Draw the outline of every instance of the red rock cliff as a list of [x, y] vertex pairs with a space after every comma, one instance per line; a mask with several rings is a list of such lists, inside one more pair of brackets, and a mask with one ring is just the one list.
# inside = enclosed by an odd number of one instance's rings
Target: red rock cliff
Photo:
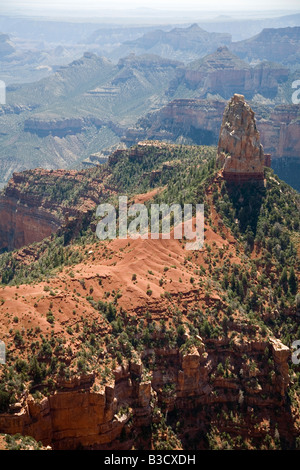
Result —
[[64, 224], [70, 225], [73, 219], [82, 216], [97, 205], [104, 190], [101, 178], [95, 177], [93, 172], [98, 173], [96, 168], [89, 170], [78, 171], [72, 170], [48, 170], [40, 169], [30, 170], [20, 173], [15, 173], [0, 196], [0, 252], [19, 248], [42, 240], [58, 230]]
[[223, 118], [220, 134], [218, 148], [218, 163], [222, 168], [223, 176], [226, 180], [239, 182], [250, 181], [259, 181], [264, 179], [264, 165], [265, 161], [263, 148], [260, 142], [260, 135], [257, 129], [254, 113], [248, 104], [246, 103], [243, 95], [235, 94], [226, 106]]

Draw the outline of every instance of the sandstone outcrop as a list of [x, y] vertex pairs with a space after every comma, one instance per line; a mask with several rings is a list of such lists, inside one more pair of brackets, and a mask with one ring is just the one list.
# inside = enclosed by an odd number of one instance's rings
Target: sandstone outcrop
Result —
[[[132, 362], [116, 368], [113, 381], [96, 391], [95, 387], [97, 378], [94, 374], [83, 375], [57, 383], [57, 392], [40, 400], [34, 399], [30, 394], [18, 405], [18, 409], [9, 413], [0, 414], [0, 431], [9, 434], [19, 433], [32, 436], [37, 440], [58, 450], [93, 449], [130, 449], [133, 442], [130, 436], [130, 422], [134, 423], [135, 433], [141, 433], [143, 428], [151, 425], [155, 420], [154, 408], [164, 406], [166, 412], [172, 412], [175, 408], [193, 415], [195, 429], [208, 427], [207, 414], [215, 405], [237, 403], [243, 389], [244, 406], [256, 406], [259, 413], [268, 405], [279, 408], [283, 406], [289, 381], [287, 360], [291, 351], [278, 340], [271, 337], [270, 341], [249, 341], [244, 344], [235, 344], [233, 350], [229, 351], [227, 341], [204, 341], [198, 336], [198, 343], [191, 348], [182, 351], [177, 348], [171, 349], [145, 349], [142, 355], [142, 361]], [[218, 375], [216, 368], [221, 356], [230, 358], [231, 368], [235, 371], [241, 370], [239, 374]], [[265, 350], [269, 349], [269, 358], [275, 362], [275, 380], [270, 386], [268, 378], [271, 369], [266, 362], [262, 363], [259, 358]], [[144, 364], [154, 353], [157, 358], [156, 368], [149, 377], [144, 377]], [[253, 361], [257, 361], [260, 367], [253, 371], [241, 359], [246, 355]], [[246, 436], [248, 430], [240, 430]]]
[[59, 217], [49, 211], [42, 208], [38, 208], [34, 205], [30, 207], [26, 204], [18, 204], [18, 200], [13, 198], [0, 198], [0, 214], [1, 218], [0, 235], [0, 251], [8, 251], [28, 245], [34, 242], [39, 241], [49, 236], [59, 228], [61, 224]]
[[257, 129], [254, 113], [248, 104], [246, 103], [243, 95], [235, 94], [226, 106], [221, 127], [218, 148], [218, 156], [217, 160], [218, 164], [222, 169], [223, 176], [226, 180], [238, 182], [255, 181], [260, 181], [264, 179], [264, 151], [260, 141], [260, 135]]
[[68, 135], [73, 135], [79, 133], [83, 133], [89, 126], [95, 126], [98, 130], [105, 125], [118, 135], [122, 135], [124, 131], [122, 127], [110, 121], [105, 121], [94, 116], [73, 118], [67, 118], [43, 115], [34, 117], [26, 119], [24, 122], [24, 131], [29, 132], [32, 134], [36, 134], [40, 137], [45, 137], [49, 135], [56, 136], [62, 138]]
[[[136, 128], [129, 128], [122, 140], [129, 146], [134, 144], [143, 139], [173, 140], [182, 137], [200, 145], [214, 145], [218, 144], [219, 133], [226, 102], [221, 100], [177, 99], [169, 103], [159, 111], [149, 115], [139, 121]], [[263, 115], [260, 109], [255, 107], [256, 122], [259, 129], [261, 142], [266, 153], [272, 155], [272, 160], [283, 157], [290, 158], [297, 158], [300, 154], [300, 142], [298, 137], [300, 130], [300, 105], [282, 105], [275, 107], [268, 115]], [[270, 162], [265, 166], [269, 166]]]
[[[6, 187], [0, 195], [0, 252], [13, 250], [40, 241], [56, 232], [60, 227], [65, 226], [64, 234], [76, 230], [76, 224], [85, 217], [98, 203], [104, 189], [101, 181], [92, 178], [87, 184], [86, 179], [88, 175], [85, 171], [67, 170], [52, 170], [36, 169], [14, 174]], [[62, 191], [57, 190], [60, 183], [64, 187]], [[78, 191], [77, 197], [73, 191], [76, 186]]]
[[11, 105], [4, 105], [0, 106], [0, 114], [1, 116], [10, 114], [14, 114], [18, 115], [24, 112], [26, 112], [34, 110], [37, 107], [34, 105], [22, 105], [15, 104]]
[[171, 102], [156, 113], [150, 114], [140, 120], [137, 127], [128, 129], [125, 136], [122, 140], [129, 146], [135, 144], [137, 141], [145, 139], [158, 140], [176, 140], [178, 137], [183, 136], [192, 140], [197, 144], [204, 145], [209, 145], [216, 144], [222, 118], [225, 106], [225, 101], [211, 100], [177, 99]]
[[53, 135], [62, 137], [68, 134], [75, 134], [83, 131], [85, 123], [84, 119], [80, 118], [62, 119], [45, 119], [31, 118], [24, 121], [24, 130], [31, 133], [34, 133], [42, 137], [50, 134]]
[[[1, 296], [1, 337], [7, 340], [9, 367], [20, 366], [16, 361], [19, 357], [27, 359], [30, 368], [24, 386], [13, 393], [0, 414], [0, 433], [31, 435], [56, 449], [151, 449], [155, 438], [155, 425], [160, 425], [159, 432], [164, 432], [162, 416], [178, 434], [181, 442], [176, 448], [196, 449], [208, 447], [208, 435], [214, 427], [246, 442], [252, 440], [256, 448], [266, 436], [266, 431], [259, 426], [267, 420], [275, 427], [291, 448], [294, 444], [298, 431], [289, 403], [289, 349], [272, 336], [271, 330], [265, 329], [241, 308], [234, 307], [218, 284], [211, 284], [211, 292], [202, 284], [196, 285], [190, 274], [199, 274], [201, 281], [210, 279], [205, 273], [210, 251], [216, 249], [220, 255], [216, 259], [216, 274], [221, 272], [220, 266], [226, 263], [228, 267], [241, 259], [240, 248], [233, 237], [221, 236], [219, 229], [206, 225], [207, 247], [188, 262], [179, 240], [113, 240], [107, 244], [87, 242], [82, 247], [75, 245], [84, 257], [74, 266], [67, 265], [46, 283], [4, 287]], [[85, 199], [81, 199], [81, 206], [71, 206], [74, 211], [91, 201], [93, 183], [99, 197], [100, 183], [113, 185], [109, 171], [126, 157], [133, 167], [156, 154], [160, 164], [152, 165], [153, 172], [175, 164], [181, 147], [159, 142], [141, 142], [134, 149], [114, 152], [107, 166], [83, 172], [71, 172], [38, 170], [15, 175], [11, 191], [23, 203], [30, 204], [29, 195], [49, 206], [56, 199], [74, 202], [74, 194], [67, 191], [71, 180], [73, 189], [82, 180]], [[214, 224], [221, 224], [220, 215], [213, 206], [213, 183], [222, 186], [220, 174], [206, 190]], [[40, 362], [46, 377], [37, 383], [31, 370], [32, 353]], [[135, 197], [150, 201], [154, 194], [152, 190]], [[167, 292], [159, 281], [163, 277], [169, 281]], [[24, 326], [23, 343], [15, 330]], [[265, 268], [257, 263], [257, 277]], [[56, 370], [50, 372], [50, 361], [57, 364]], [[24, 383], [17, 373], [14, 383]], [[49, 197], [53, 186], [54, 198]], [[146, 168], [135, 176], [140, 177]], [[271, 295], [266, 292], [266, 301]]]
[[[0, 427], [3, 432], [10, 434], [20, 433], [24, 435], [36, 436], [36, 439], [54, 447], [54, 449], [61, 450], [67, 449], [73, 450], [79, 447], [90, 448], [107, 448], [113, 442], [117, 441], [124, 427], [132, 415], [129, 409], [125, 410], [125, 404], [135, 403], [135, 410], [138, 415], [137, 421], [142, 425], [150, 424], [150, 411], [151, 387], [149, 382], [140, 382], [138, 386], [134, 386], [129, 366], [116, 371], [116, 378], [115, 382], [96, 392], [89, 389], [94, 381], [93, 375], [79, 377], [60, 385], [61, 389], [54, 394], [39, 401], [35, 400], [30, 394], [27, 398], [25, 406], [17, 414], [0, 414]], [[121, 403], [124, 407], [124, 411], [119, 412]]]
[[299, 157], [300, 153], [300, 141], [299, 137], [300, 129], [300, 105], [282, 105], [275, 107], [267, 118], [259, 118], [258, 121], [262, 141], [265, 150], [272, 154], [272, 158], [284, 158], [288, 157], [293, 158]]

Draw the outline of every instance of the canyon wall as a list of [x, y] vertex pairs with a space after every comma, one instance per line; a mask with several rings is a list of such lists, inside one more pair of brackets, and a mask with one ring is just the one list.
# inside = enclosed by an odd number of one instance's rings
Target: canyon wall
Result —
[[[216, 418], [215, 408], [221, 405], [227, 407], [240, 407], [244, 414], [245, 422], [236, 423], [234, 433], [259, 439], [264, 435], [264, 431], [255, 428], [252, 420], [263, 420], [266, 416], [271, 417], [279, 424], [280, 435], [286, 436], [289, 441], [293, 440], [294, 431], [286, 400], [286, 393], [289, 382], [288, 367], [289, 349], [276, 339], [262, 341], [248, 340], [241, 344], [237, 341], [231, 346], [228, 340], [204, 340], [198, 336], [198, 343], [191, 348], [157, 349], [145, 349], [142, 355], [142, 361], [131, 362], [117, 367], [114, 373], [114, 381], [96, 391], [97, 378], [94, 374], [86, 375], [68, 380], [62, 379], [57, 385], [57, 392], [40, 400], [35, 399], [30, 395], [24, 397], [23, 402], [12, 405], [11, 413], [0, 414], [0, 433], [30, 435], [45, 445], [50, 445], [55, 449], [130, 449], [134, 443], [139, 440], [143, 429], [150, 428], [151, 424], [160, 421], [161, 416], [157, 415], [157, 409], [161, 408], [171, 416], [174, 409], [183, 414], [189, 427], [189, 433], [209, 432], [211, 426], [210, 417]], [[219, 375], [216, 368], [222, 357], [230, 360], [230, 369], [228, 374]], [[155, 355], [157, 364], [151, 374], [145, 375], [145, 366]], [[221, 429], [231, 425], [227, 421], [219, 423]], [[250, 417], [255, 409], [255, 419]], [[270, 370], [274, 374], [270, 382]], [[270, 365], [271, 361], [274, 365], [274, 370]], [[249, 363], [256, 364], [254, 368]], [[196, 446], [204, 445], [198, 442]]]
[[270, 153], [271, 153], [273, 158], [292, 157], [296, 157], [300, 158], [300, 141], [299, 137], [300, 133], [300, 105], [282, 105], [274, 108], [268, 119], [258, 118], [258, 124], [261, 134], [261, 138], [265, 149]]
[[[226, 103], [226, 101], [189, 99], [175, 99], [158, 112], [149, 115], [139, 121], [136, 128], [128, 129], [124, 140], [129, 146], [143, 139], [158, 139], [175, 140], [179, 137], [186, 137], [201, 145], [217, 145], [219, 137], [219, 132]], [[300, 105], [287, 105], [277, 106], [266, 115], [266, 111], [254, 104], [252, 108], [255, 112], [257, 127], [260, 133], [261, 142], [266, 153], [271, 155], [273, 159], [285, 157], [300, 157], [300, 145], [298, 136], [300, 132]]]
[[[38, 194], [26, 192], [27, 179], [28, 175], [34, 174], [35, 170], [22, 173], [15, 173], [5, 189], [0, 196], [0, 251], [11, 250], [41, 240], [57, 230], [64, 222], [68, 213], [76, 215], [77, 209], [65, 206], [55, 201], [55, 193], [52, 202], [43, 199], [43, 190]], [[123, 141], [128, 147], [143, 139], [175, 141], [183, 139], [201, 145], [217, 145], [219, 137], [219, 132], [226, 103], [218, 100], [187, 100], [182, 99], [173, 101], [156, 113], [151, 114], [140, 120], [136, 128], [128, 129]], [[267, 117], [258, 109], [256, 116], [257, 128], [260, 133], [260, 138], [266, 154], [270, 154], [273, 162], [277, 159], [300, 159], [300, 145], [299, 141], [300, 125], [300, 105], [276, 106]], [[50, 185], [54, 184], [56, 178], [73, 178], [75, 173], [71, 171], [55, 170], [54, 172], [43, 170], [36, 170], [36, 188], [40, 184], [39, 179], [42, 174], [49, 175], [49, 180], [45, 184]], [[31, 121], [30, 132], [49, 132], [59, 127], [56, 121], [47, 122]], [[99, 188], [99, 194], [95, 194], [87, 205], [89, 209], [96, 206], [101, 191]], [[64, 132], [64, 122], [62, 122], [60, 131]], [[99, 121], [94, 124], [99, 127], [103, 123]], [[270, 166], [270, 158], [264, 164]], [[117, 131], [122, 135], [122, 128]], [[289, 165], [286, 161], [285, 168]]]
[[185, 69], [183, 76], [183, 80], [189, 88], [196, 89], [199, 91], [199, 98], [205, 98], [208, 94], [219, 95], [228, 100], [236, 92], [244, 94], [247, 99], [251, 99], [256, 93], [271, 99], [276, 97], [280, 85], [288, 80], [289, 74], [289, 69], [266, 62], [261, 63], [255, 67], [251, 67], [248, 63], [243, 61], [229, 51], [227, 47], [220, 47], [215, 53], [210, 55], [199, 61], [193, 63]]
[[97, 204], [102, 191], [101, 182], [96, 182], [92, 179], [86, 184], [87, 173], [83, 171], [67, 170], [52, 170], [36, 169], [13, 174], [12, 178], [0, 195], [0, 252], [13, 250], [40, 241], [54, 233], [61, 227], [65, 227], [65, 237], [68, 231], [76, 230], [76, 224], [80, 224], [83, 219]]
[[41, 197], [22, 194], [19, 187], [22, 183], [26, 184], [26, 179], [23, 173], [15, 173], [5, 190], [0, 197], [0, 251], [8, 251], [19, 248], [37, 241], [41, 241], [59, 228], [62, 222], [57, 212], [53, 212], [50, 207], [42, 207], [41, 201]]
[[98, 130], [105, 125], [118, 135], [123, 135], [124, 130], [121, 126], [110, 121], [106, 121], [93, 116], [89, 117], [68, 118], [52, 117], [46, 115], [32, 118], [29, 118], [24, 121], [24, 131], [29, 132], [32, 134], [36, 134], [40, 137], [45, 137], [49, 135], [57, 136], [62, 138], [68, 135], [72, 135], [85, 132], [86, 128], [94, 125]]
[[300, 26], [295, 27], [273, 28], [265, 28], [257, 35], [249, 39], [232, 43], [230, 47], [232, 51], [240, 57], [246, 59], [250, 62], [256, 60], [265, 60], [294, 65], [297, 61], [299, 54]]
[[141, 140], [147, 139], [156, 140], [166, 140], [175, 141], [178, 137], [183, 136], [189, 138], [197, 144], [208, 145], [216, 145], [226, 101], [208, 100], [182, 99], [175, 99], [156, 113], [150, 114], [140, 120], [135, 128], [129, 128], [122, 140], [129, 146], [134, 144]]
[[38, 209], [35, 205], [31, 206], [24, 204], [19, 205], [17, 199], [0, 197], [0, 215], [1, 219], [0, 230], [0, 251], [10, 251], [30, 244], [43, 239], [49, 236], [59, 228], [61, 224], [59, 218], [43, 209]]
[[0, 59], [6, 58], [8, 56], [14, 53], [15, 51], [14, 45], [13, 44], [10, 40], [10, 38], [8, 35], [0, 33]]

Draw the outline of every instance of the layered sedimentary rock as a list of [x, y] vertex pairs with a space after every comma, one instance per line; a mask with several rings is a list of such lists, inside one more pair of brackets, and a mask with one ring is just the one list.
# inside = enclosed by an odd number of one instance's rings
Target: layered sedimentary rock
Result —
[[[57, 371], [47, 379], [44, 395], [30, 395], [38, 389], [30, 380], [0, 416], [0, 432], [29, 434], [56, 449], [147, 449], [152, 449], [151, 442], [143, 442], [152, 425], [160, 423], [160, 416], [169, 417], [173, 427], [178, 429], [185, 449], [196, 449], [207, 446], [207, 435], [215, 425], [222, 433], [228, 432], [246, 441], [253, 438], [258, 442], [266, 437], [265, 422], [270, 423], [272, 434], [276, 426], [287, 447], [293, 445], [297, 432], [288, 396], [290, 350], [247, 315], [245, 311], [228, 302], [225, 289], [221, 290], [218, 284], [211, 284], [212, 290], [208, 292], [205, 285], [194, 286], [189, 275], [198, 272], [199, 262], [207, 265], [209, 249], [200, 253], [195, 264], [192, 258], [188, 266], [179, 240], [154, 240], [130, 240], [114, 240], [107, 245], [109, 256], [101, 243], [81, 246], [86, 255], [71, 273], [68, 267], [51, 280], [52, 292], [44, 288], [45, 283], [29, 286], [6, 287], [2, 292], [1, 317], [6, 321], [1, 329], [10, 344], [8, 358], [17, 358], [28, 351], [28, 360], [33, 354], [49, 369], [50, 357], [57, 361]], [[242, 259], [243, 253], [237, 257], [241, 247], [232, 236], [225, 236], [207, 226], [206, 241], [215, 249], [224, 251], [217, 259], [216, 270], [223, 264]], [[26, 187], [30, 176], [33, 192], [38, 181], [53, 185], [60, 173], [41, 170], [23, 175], [17, 175], [15, 183]], [[96, 307], [113, 287], [122, 293], [117, 300], [119, 310], [114, 321]], [[40, 326], [41, 339], [50, 333], [49, 321], [46, 316], [50, 307], [54, 318], [50, 349], [33, 350], [32, 345], [37, 339], [35, 327]], [[153, 159], [153, 145], [142, 141], [137, 147], [126, 152], [131, 163], [142, 161], [148, 146]], [[172, 261], [169, 293], [157, 282], [166, 270], [162, 266]], [[17, 329], [24, 325], [24, 343], [15, 344], [12, 318], [19, 313]], [[117, 321], [124, 319], [126, 323], [122, 329], [124, 341], [116, 342]], [[78, 361], [81, 351], [93, 358], [83, 370]], [[174, 319], [176, 328], [179, 319], [184, 318], [176, 339], [175, 329], [169, 330], [165, 326]], [[61, 172], [65, 184], [68, 174], [73, 182], [84, 176], [79, 172], [69, 173]], [[218, 176], [206, 191], [208, 204], [213, 198], [212, 184], [222, 184]], [[211, 203], [211, 212], [214, 222], [223, 224], [216, 210]], [[92, 357], [88, 351], [93, 344], [94, 339], [101, 346]], [[110, 160], [109, 166], [122, 158], [122, 151], [118, 150]], [[107, 361], [115, 351], [122, 351], [121, 360]], [[149, 283], [153, 289], [151, 296], [139, 286]], [[65, 346], [60, 353], [53, 338], [61, 339]], [[86, 198], [90, 193], [91, 177], [84, 186]], [[132, 337], [137, 349], [125, 349]], [[195, 322], [199, 317], [198, 332], [187, 320]], [[132, 281], [133, 271], [139, 280], [137, 287]], [[263, 266], [257, 262], [258, 276], [263, 270]], [[55, 197], [59, 197], [59, 186], [55, 187]], [[144, 272], [144, 265], [155, 270]], [[210, 278], [202, 274], [202, 279], [208, 282]], [[163, 150], [164, 144], [154, 143]], [[224, 312], [232, 312], [227, 319]], [[205, 320], [208, 328], [201, 328]], [[154, 152], [160, 156], [159, 148]]]
[[272, 154], [272, 158], [277, 158], [290, 157], [295, 158], [300, 156], [300, 141], [299, 137], [300, 133], [300, 105], [294, 104], [296, 105], [283, 105], [275, 107], [268, 118], [258, 120], [263, 144], [265, 150]]
[[15, 114], [18, 115], [24, 112], [26, 112], [34, 110], [36, 106], [34, 105], [22, 105], [14, 104], [12, 105], [4, 105], [0, 106], [0, 116], [7, 115]]
[[211, 100], [177, 99], [171, 102], [156, 113], [150, 114], [138, 122], [137, 127], [128, 129], [125, 136], [122, 140], [129, 146], [143, 139], [164, 140], [174, 141], [181, 136], [185, 137], [200, 145], [209, 145], [216, 144], [222, 118], [225, 106], [225, 101]]
[[[73, 230], [77, 220], [84, 219], [91, 209], [97, 205], [102, 189], [101, 182], [92, 180], [84, 187], [85, 171], [65, 170], [52, 170], [36, 169], [14, 174], [7, 186], [0, 195], [0, 252], [13, 250], [40, 241], [49, 236], [63, 226], [65, 234], [69, 230]], [[71, 191], [77, 186], [78, 193], [76, 197]], [[58, 191], [58, 184], [62, 185], [64, 190]]]
[[31, 207], [26, 204], [19, 205], [17, 199], [11, 198], [0, 198], [0, 214], [1, 218], [0, 233], [0, 251], [8, 251], [25, 246], [37, 241], [40, 241], [49, 236], [59, 228], [62, 223], [57, 216], [42, 208], [38, 209], [35, 205]]
[[[218, 144], [219, 133], [226, 102], [221, 100], [177, 99], [170, 102], [158, 112], [150, 114], [138, 122], [137, 127], [128, 129], [125, 136], [122, 140], [129, 146], [134, 144], [146, 138], [173, 141], [180, 137], [186, 138], [197, 144], [204, 145], [214, 145]], [[295, 158], [300, 155], [300, 142], [299, 138], [300, 126], [300, 105], [281, 105], [274, 108], [270, 113], [264, 116], [260, 109], [255, 107], [256, 119], [259, 128], [261, 141], [266, 153], [271, 155], [273, 160], [278, 158], [287, 157]]]
[[65, 118], [53, 117], [45, 115], [46, 116], [38, 116], [33, 118], [29, 118], [24, 121], [24, 131], [36, 134], [40, 137], [45, 137], [49, 135], [61, 137], [64, 137], [68, 135], [73, 135], [79, 133], [83, 133], [88, 127], [93, 126], [99, 128], [106, 126], [118, 135], [122, 135], [123, 131], [122, 127], [115, 124], [111, 121], [105, 121], [96, 117], [90, 116], [92, 117]]
[[295, 27], [277, 28], [266, 28], [261, 31], [261, 33], [249, 39], [241, 41], [231, 44], [231, 48], [240, 58], [246, 58], [250, 61], [255, 60], [269, 60], [279, 62], [286, 64], [294, 64], [297, 60], [299, 56], [300, 34], [300, 26]]
[[209, 94], [220, 95], [227, 100], [235, 92], [243, 93], [249, 100], [257, 93], [269, 98], [274, 98], [277, 94], [280, 83], [287, 81], [289, 74], [289, 69], [267, 62], [263, 62], [255, 67], [251, 67], [248, 63], [242, 60], [235, 55], [226, 47], [220, 47], [216, 52], [207, 56], [201, 60], [193, 62], [185, 69], [184, 80], [188, 87], [199, 90], [199, 97], [204, 98]]
[[67, 119], [41, 119], [31, 118], [24, 121], [24, 130], [31, 133], [34, 133], [42, 137], [50, 134], [53, 135], [62, 137], [68, 134], [75, 134], [83, 131], [85, 125], [85, 121], [81, 118]]
[[[92, 449], [130, 449], [134, 441], [130, 430], [133, 422], [136, 435], [156, 421], [155, 407], [164, 404], [166, 412], [179, 411], [185, 411], [187, 421], [191, 419], [190, 430], [196, 432], [210, 428], [209, 414], [214, 406], [225, 404], [233, 405], [239, 401], [243, 389], [243, 404], [250, 416], [253, 405], [259, 414], [268, 406], [280, 409], [280, 416], [276, 415], [276, 420], [280, 422], [280, 432], [285, 433], [284, 419], [289, 420], [289, 414], [284, 410], [285, 396], [289, 382], [288, 369], [289, 349], [276, 339], [261, 341], [254, 340], [241, 344], [235, 343], [228, 356], [228, 341], [211, 340], [205, 342], [199, 335], [198, 342], [191, 350], [181, 351], [177, 348], [153, 350], [145, 349], [140, 362], [130, 362], [122, 366], [118, 366], [114, 372], [114, 380], [98, 391], [93, 390], [97, 379], [93, 373], [68, 380], [63, 379], [57, 385], [56, 393], [37, 401], [30, 395], [24, 397], [24, 402], [15, 404], [10, 413], [0, 414], [0, 431], [4, 433], [30, 435], [57, 450]], [[231, 374], [227, 377], [218, 374], [216, 368], [221, 354], [229, 357], [233, 370], [242, 370], [239, 375]], [[158, 357], [155, 371], [147, 379], [144, 375], [144, 364], [154, 353]], [[267, 352], [270, 361], [274, 361], [273, 380], [271, 384], [268, 378], [272, 369], [267, 362], [259, 362], [262, 354]], [[245, 354], [260, 366], [254, 370], [241, 361]], [[251, 435], [252, 431], [242, 426], [237, 428], [239, 433], [244, 436]], [[173, 383], [173, 390], [167, 390], [166, 384]], [[257, 437], [263, 436], [263, 430], [257, 430]], [[289, 438], [295, 434], [295, 430], [291, 427]], [[224, 422], [224, 430], [229, 425]]]
[[223, 176], [226, 180], [239, 182], [250, 181], [259, 181], [264, 179], [264, 168], [265, 160], [263, 147], [260, 142], [260, 135], [257, 129], [254, 113], [248, 104], [246, 103], [243, 95], [235, 94], [226, 106], [221, 127], [218, 148], [218, 156], [217, 160], [218, 164], [222, 169]]
[[[0, 416], [0, 429], [10, 434], [20, 433], [35, 436], [41, 441], [51, 445], [56, 449], [62, 450], [66, 449], [73, 450], [80, 446], [86, 448], [107, 448], [112, 443], [118, 440], [123, 429], [132, 416], [132, 412], [128, 408], [129, 403], [135, 405], [134, 414], [140, 427], [151, 423], [151, 410], [150, 406], [151, 392], [151, 385], [148, 381], [134, 385], [133, 380], [141, 377], [135, 373], [135, 364], [124, 366], [115, 371], [115, 381], [97, 392], [90, 390], [95, 380], [94, 374], [78, 377], [68, 381], [63, 379], [58, 385], [59, 391], [37, 403], [32, 396], [28, 396], [24, 405], [18, 412], [13, 415], [4, 414]], [[127, 411], [119, 412], [120, 404], [127, 405]]]

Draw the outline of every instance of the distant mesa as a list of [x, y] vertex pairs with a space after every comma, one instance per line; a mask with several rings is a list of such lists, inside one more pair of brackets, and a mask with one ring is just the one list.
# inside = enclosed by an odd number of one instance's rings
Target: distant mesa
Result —
[[[235, 94], [228, 103], [225, 109], [219, 137], [217, 163], [222, 170], [222, 174], [225, 180], [232, 182], [242, 183], [247, 182], [258, 182], [264, 180], [264, 171], [265, 161], [264, 150], [260, 140], [260, 135], [256, 126], [255, 114], [245, 100], [244, 96], [239, 94]], [[270, 157], [268, 154], [267, 162], [269, 166], [270, 161]]]
[[138, 38], [133, 40], [125, 41], [120, 51], [124, 52], [124, 47], [127, 52], [132, 51], [142, 55], [144, 52], [156, 54], [171, 59], [179, 60], [187, 63], [214, 51], [219, 45], [231, 45], [232, 41], [231, 34], [223, 33], [211, 33], [204, 30], [196, 23], [186, 28], [180, 27], [176, 27], [169, 31], [157, 30], [148, 32]]
[[265, 28], [257, 35], [249, 39], [232, 43], [230, 47], [233, 52], [243, 59], [247, 59], [249, 62], [259, 60], [276, 61], [274, 62], [285, 64], [295, 64], [299, 59], [300, 53], [299, 49], [300, 43], [300, 29], [299, 25], [294, 27], [276, 28]]
[[252, 99], [257, 93], [269, 99], [275, 99], [282, 84], [288, 81], [289, 73], [289, 69], [283, 66], [265, 61], [255, 66], [250, 65], [235, 54], [225, 46], [219, 46], [216, 51], [198, 60], [192, 62], [186, 66], [184, 76], [185, 83], [190, 88], [199, 90], [198, 95], [201, 98], [205, 98], [210, 94], [228, 99], [238, 90], [248, 99]]
[[0, 33], [0, 61], [8, 56], [9, 56], [15, 52], [15, 49], [13, 44], [10, 40], [9, 36], [5, 34]]

